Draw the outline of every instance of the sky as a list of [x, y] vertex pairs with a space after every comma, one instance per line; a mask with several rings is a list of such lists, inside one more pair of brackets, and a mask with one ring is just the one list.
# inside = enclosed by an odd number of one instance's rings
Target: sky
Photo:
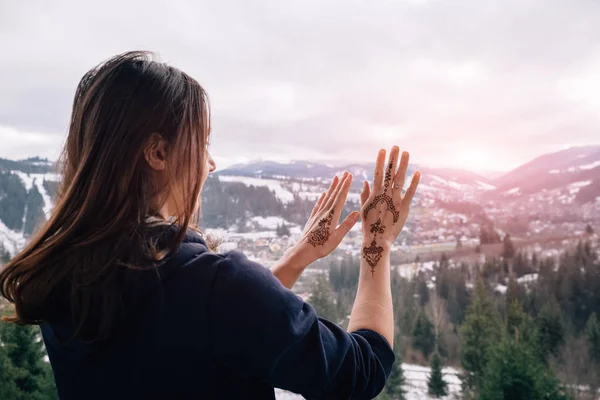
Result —
[[194, 76], [209, 93], [213, 115], [211, 151], [220, 169], [233, 163], [260, 159], [279, 160], [373, 161], [378, 149], [397, 145], [411, 153], [411, 161], [428, 166], [466, 168], [476, 172], [509, 170], [541, 154], [577, 145], [600, 144], [600, 2], [595, 0], [473, 0], [455, 1], [429, 0], [111, 0], [95, 3], [73, 0], [0, 0], [0, 157], [15, 159], [38, 156], [56, 159], [66, 138], [72, 99], [79, 79], [90, 68], [115, 54], [134, 49], [155, 50], [161, 59]]

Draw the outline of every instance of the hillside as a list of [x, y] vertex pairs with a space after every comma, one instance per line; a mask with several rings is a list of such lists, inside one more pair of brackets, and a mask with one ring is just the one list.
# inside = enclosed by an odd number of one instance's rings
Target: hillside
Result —
[[553, 153], [543, 155], [515, 169], [495, 180], [494, 183], [498, 188], [493, 194], [497, 196], [508, 195], [529, 195], [539, 193], [543, 191], [566, 191], [577, 196], [573, 199], [578, 203], [593, 202], [600, 194], [600, 146], [586, 146], [584, 147], [575, 147]]
[[[580, 214], [576, 219], [593, 220], [600, 197], [600, 145], [573, 148], [541, 156], [497, 178], [493, 179], [465, 170], [410, 165], [409, 176], [417, 168], [423, 173], [415, 205], [435, 214], [419, 220], [422, 240], [455, 240], [456, 232], [449, 236], [441, 221], [463, 224], [468, 219], [474, 223], [469, 226], [470, 235], [462, 227], [463, 235], [476, 236], [479, 226], [493, 224], [519, 235], [525, 222], [539, 233], [543, 231], [530, 225], [547, 225], [548, 219], [563, 215], [573, 221], [573, 212]], [[256, 161], [237, 165], [218, 171], [208, 179], [203, 196], [203, 227], [243, 232], [264, 229], [266, 218], [276, 218], [281, 224], [300, 229], [312, 207], [312, 203], [327, 186], [333, 176], [346, 169], [356, 176], [349, 198], [348, 213], [358, 201], [363, 179], [372, 180], [373, 165], [369, 163], [355, 163], [335, 164], [312, 161], [294, 161], [286, 163], [270, 161]], [[0, 250], [12, 254], [21, 247], [38, 222], [42, 221], [52, 208], [52, 198], [59, 178], [50, 161], [37, 158], [15, 161], [0, 158]], [[573, 209], [572, 204], [586, 205], [581, 209]]]
[[0, 255], [13, 254], [25, 243], [26, 239], [33, 231], [37, 224], [49, 214], [53, 206], [51, 198], [56, 189], [55, 187], [59, 177], [53, 170], [53, 164], [47, 160], [36, 158], [17, 161], [0, 159]]

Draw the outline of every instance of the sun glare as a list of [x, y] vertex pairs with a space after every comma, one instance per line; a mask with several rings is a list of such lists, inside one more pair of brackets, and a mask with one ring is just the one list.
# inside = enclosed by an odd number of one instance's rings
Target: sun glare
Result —
[[493, 158], [488, 150], [480, 147], [465, 145], [463, 145], [456, 153], [457, 158], [456, 165], [474, 172], [486, 170], [492, 170], [497, 167], [493, 162]]

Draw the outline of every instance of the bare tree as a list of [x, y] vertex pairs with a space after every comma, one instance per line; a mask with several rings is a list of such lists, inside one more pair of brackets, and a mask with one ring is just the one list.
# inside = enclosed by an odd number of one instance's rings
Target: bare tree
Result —
[[439, 352], [439, 340], [442, 334], [450, 329], [450, 325], [447, 313], [447, 308], [446, 301], [438, 295], [436, 291], [432, 291], [429, 301], [426, 307], [426, 313], [433, 325], [436, 340], [435, 343], [435, 351]]
[[571, 391], [575, 399], [580, 400], [595, 399], [589, 391], [589, 385], [594, 378], [592, 371], [592, 363], [589, 358], [587, 344], [584, 338], [569, 338], [566, 342], [559, 357], [556, 364], [557, 371], [560, 379]]

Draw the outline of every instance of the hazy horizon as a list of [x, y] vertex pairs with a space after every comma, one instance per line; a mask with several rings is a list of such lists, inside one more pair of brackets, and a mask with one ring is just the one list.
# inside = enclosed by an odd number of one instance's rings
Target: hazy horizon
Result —
[[476, 172], [508, 171], [542, 154], [577, 145], [600, 144], [600, 44], [600, 2], [528, 1], [508, 0], [504, 2], [465, 0], [450, 4], [426, 0], [322, 1], [229, 0], [217, 3], [186, 0], [167, 2], [162, 0], [121, 2], [111, 0], [91, 13], [83, 2], [59, 0], [51, 4], [38, 0], [31, 2], [5, 2], [0, 5], [0, 44], [9, 55], [0, 65], [0, 157], [16, 159], [39, 155], [55, 160], [64, 141], [74, 89], [82, 75], [91, 67], [117, 53], [133, 49], [156, 50], [161, 59], [193, 75], [210, 94], [213, 114], [212, 152], [219, 167], [261, 158], [271, 160], [341, 160], [372, 161], [378, 148], [396, 144], [411, 152], [413, 163], [437, 167], [461, 168]]

